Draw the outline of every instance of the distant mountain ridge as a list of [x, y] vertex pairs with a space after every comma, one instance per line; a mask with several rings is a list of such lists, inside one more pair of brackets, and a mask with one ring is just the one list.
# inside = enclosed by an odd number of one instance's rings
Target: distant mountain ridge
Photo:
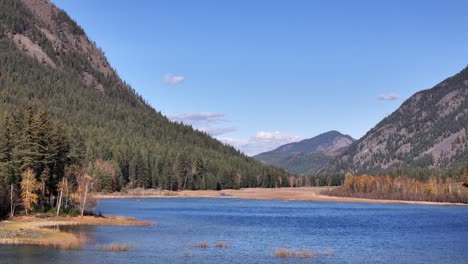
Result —
[[329, 131], [312, 138], [303, 140], [299, 142], [295, 142], [283, 145], [273, 150], [256, 155], [253, 157], [268, 164], [269, 164], [283, 168], [292, 173], [305, 174], [314, 173], [318, 169], [330, 161], [332, 156], [336, 155], [341, 152], [355, 141], [351, 136], [343, 134], [337, 131]]
[[432, 88], [418, 92], [405, 101], [399, 108], [379, 123], [364, 136], [318, 171], [322, 172], [370, 172], [393, 168], [410, 167], [438, 168], [443, 169], [460, 166], [468, 160], [468, 66], [459, 73], [443, 81]]
[[348, 135], [344, 135], [337, 131], [328, 131], [330, 132], [323, 133], [315, 137], [308, 139], [283, 145], [279, 147], [271, 152], [296, 153], [321, 153], [319, 152], [328, 153], [339, 151], [339, 150], [348, 146], [355, 141], [352, 137]]

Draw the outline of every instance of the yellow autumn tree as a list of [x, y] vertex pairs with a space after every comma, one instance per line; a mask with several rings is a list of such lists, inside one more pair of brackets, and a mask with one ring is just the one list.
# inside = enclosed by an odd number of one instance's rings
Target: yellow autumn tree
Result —
[[280, 176], [277, 177], [277, 182], [278, 186], [276, 187], [282, 187], [283, 182], [283, 178]]
[[436, 183], [434, 179], [432, 178], [430, 178], [428, 182], [426, 184], [426, 191], [428, 195], [434, 195], [436, 192]]
[[94, 189], [95, 177], [92, 175], [85, 173], [79, 173], [76, 177], [77, 188], [73, 196], [73, 197], [79, 208], [81, 217], [83, 217], [85, 210], [93, 208], [96, 204], [96, 200], [93, 194]]
[[38, 196], [36, 192], [41, 188], [41, 186], [37, 181], [35, 177], [34, 173], [32, 169], [27, 169], [27, 170], [23, 172], [22, 176], [21, 187], [21, 197], [23, 201], [23, 205], [25, 209], [26, 214], [28, 214], [28, 211], [32, 210], [33, 206], [37, 204], [38, 198]]
[[464, 179], [463, 177], [464, 181], [464, 186], [467, 187], [468, 187], [468, 163], [465, 167], [464, 172]]

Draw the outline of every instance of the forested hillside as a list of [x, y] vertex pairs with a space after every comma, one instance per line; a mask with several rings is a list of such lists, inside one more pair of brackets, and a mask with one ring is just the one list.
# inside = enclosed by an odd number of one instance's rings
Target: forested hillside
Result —
[[[0, 116], [10, 116], [20, 111], [45, 112], [52, 121], [62, 124], [64, 133], [70, 136], [70, 140], [77, 141], [75, 145], [82, 145], [82, 164], [93, 164], [99, 161], [115, 164], [121, 183], [111, 188], [102, 188], [108, 191], [139, 187], [172, 189], [216, 189], [260, 186], [265, 187], [281, 186], [288, 183], [286, 171], [262, 164], [242, 154], [232, 147], [223, 144], [204, 133], [195, 130], [190, 127], [170, 121], [146, 103], [133, 89], [123, 82], [109, 64], [101, 51], [88, 39], [83, 30], [65, 13], [46, 0], [0, 0]], [[10, 187], [7, 183], [5, 170], [0, 170], [0, 193], [7, 193]], [[2, 118], [0, 129], [3, 133], [8, 127], [6, 118]], [[39, 167], [34, 170], [37, 180], [45, 168]], [[5, 157], [0, 167], [5, 167], [10, 160]], [[23, 167], [16, 174], [18, 185]], [[56, 177], [61, 178], [64, 172], [57, 172]], [[18, 131], [23, 131], [25, 127], [17, 127]]]
[[416, 93], [407, 100], [394, 112], [379, 123], [364, 136], [353, 144], [342, 154], [321, 169], [322, 172], [376, 172], [396, 168], [426, 168], [437, 169], [460, 168], [468, 161], [468, 67], [457, 74], [443, 81], [431, 89], [426, 90]]
[[330, 131], [321, 134], [309, 139], [283, 145], [273, 150], [256, 155], [255, 158], [269, 164], [277, 166], [285, 169], [289, 172], [299, 174], [314, 174], [319, 169], [329, 162], [332, 158], [342, 152], [355, 141], [353, 138], [348, 135], [344, 135], [337, 131]]

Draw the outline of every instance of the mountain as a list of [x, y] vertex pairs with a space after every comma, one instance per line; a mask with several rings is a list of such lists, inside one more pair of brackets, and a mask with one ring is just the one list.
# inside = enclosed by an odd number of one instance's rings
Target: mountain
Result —
[[420, 91], [409, 98], [394, 112], [384, 119], [335, 159], [319, 170], [323, 172], [369, 172], [395, 168], [410, 167], [445, 168], [458, 167], [468, 160], [468, 67], [457, 74], [441, 82], [431, 89]]
[[172, 122], [153, 108], [127, 84], [123, 81], [109, 63], [104, 54], [86, 35], [83, 29], [78, 25], [63, 11], [47, 0], [0, 0], [0, 119], [6, 113], [16, 112], [20, 109], [45, 110], [50, 117], [63, 123], [67, 131], [73, 135], [73, 139], [83, 138], [85, 165], [100, 159], [115, 162], [118, 166], [118, 172], [129, 187], [176, 189], [203, 189], [248, 187], [259, 186], [264, 187], [281, 186], [280, 181], [287, 184], [287, 174], [284, 170], [265, 165], [242, 154], [231, 146], [225, 145], [206, 134], [183, 124]]
[[348, 135], [344, 135], [337, 131], [329, 131], [312, 138], [303, 140], [299, 142], [295, 142], [283, 145], [270, 152], [278, 152], [291, 154], [298, 153], [330, 153], [335, 152], [350, 145], [350, 144], [354, 142], [354, 139]]
[[330, 131], [311, 138], [296, 142], [283, 145], [274, 150], [256, 155], [255, 158], [268, 164], [271, 164], [283, 168], [292, 173], [304, 174], [313, 173], [318, 169], [330, 161], [333, 156], [342, 151], [354, 142], [354, 139], [348, 135], [344, 135], [337, 131]]

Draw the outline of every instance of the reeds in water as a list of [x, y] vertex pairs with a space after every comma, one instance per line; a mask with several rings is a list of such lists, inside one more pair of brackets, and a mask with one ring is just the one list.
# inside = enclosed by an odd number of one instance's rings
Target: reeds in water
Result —
[[121, 244], [117, 243], [110, 243], [112, 244], [104, 245], [98, 245], [97, 248], [98, 250], [114, 252], [126, 252], [133, 248], [131, 245], [125, 243]]
[[204, 249], [209, 248], [209, 243], [205, 241], [200, 241], [195, 243], [195, 247]]
[[230, 245], [226, 243], [221, 241], [217, 241], [215, 245], [217, 249], [218, 248], [228, 248], [229, 246]]
[[312, 251], [305, 249], [301, 249], [297, 250], [284, 248], [279, 248], [275, 250], [275, 256], [278, 258], [309, 258], [318, 256], [318, 255], [317, 251]]

